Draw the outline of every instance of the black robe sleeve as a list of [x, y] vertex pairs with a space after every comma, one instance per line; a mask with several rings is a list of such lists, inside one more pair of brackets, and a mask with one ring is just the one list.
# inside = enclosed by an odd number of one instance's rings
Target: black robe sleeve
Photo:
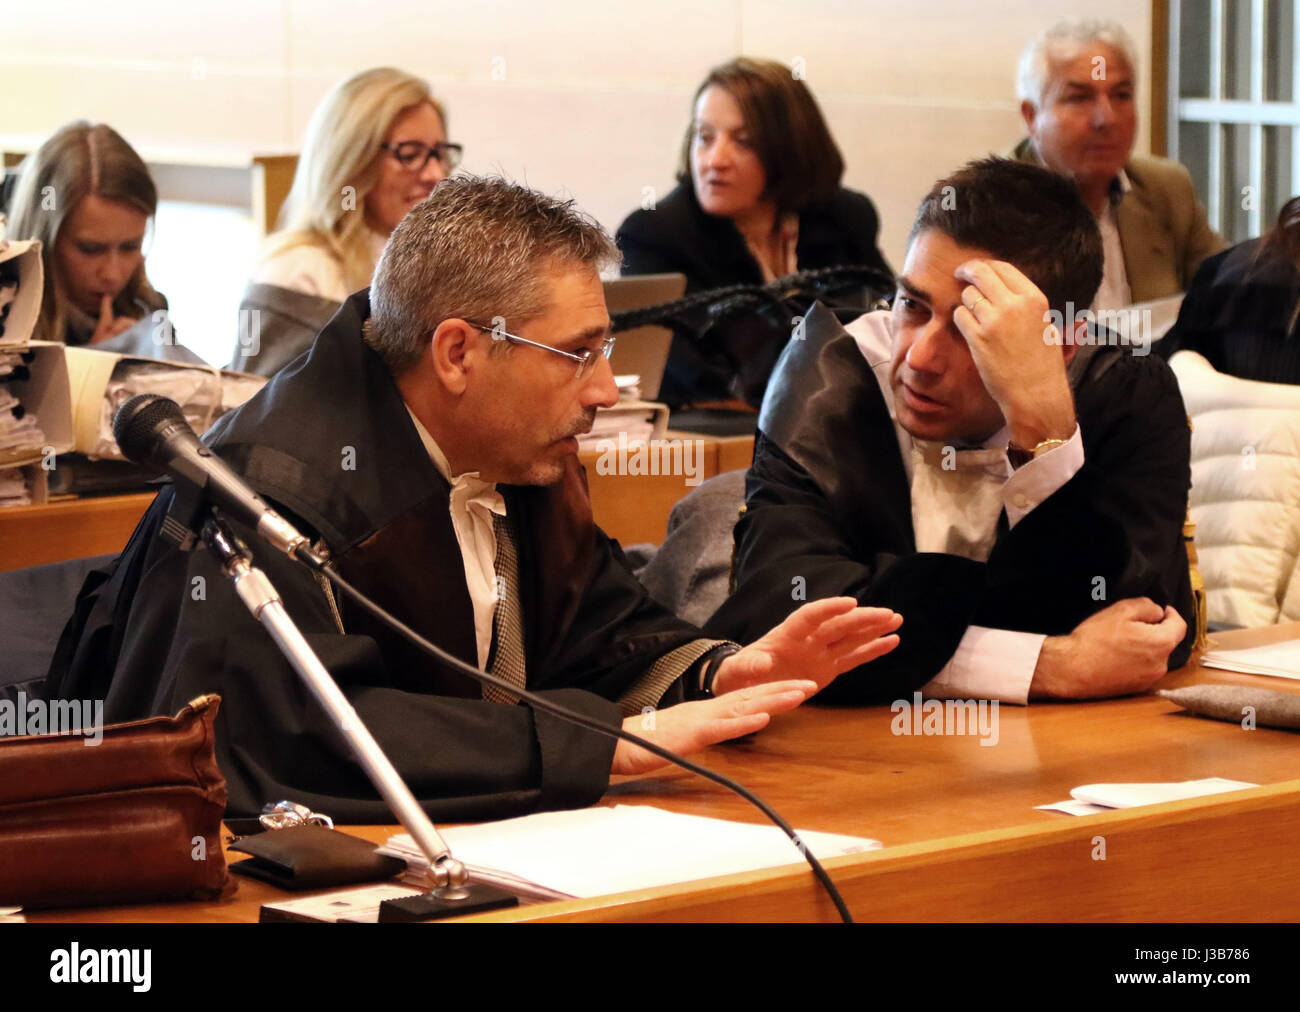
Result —
[[[196, 695], [215, 691], [224, 699], [217, 723], [217, 758], [228, 782], [230, 815], [255, 815], [266, 802], [291, 797], [346, 823], [389, 822], [393, 818], [306, 686], [242, 604], [205, 549], [183, 553], [155, 536], [172, 497], [166, 489], [145, 517], [110, 579], [79, 604], [84, 629], [68, 628], [50, 675], [51, 698], [106, 697], [105, 716], [110, 721], [175, 711]], [[327, 596], [308, 571], [270, 549], [254, 548], [254, 558], [279, 590], [289, 613], [431, 818], [446, 820], [501, 818], [543, 809], [578, 807], [595, 802], [607, 787], [614, 740], [572, 726], [525, 706], [509, 706], [393, 688], [403, 678], [388, 671], [373, 638], [339, 633]], [[621, 715], [614, 703], [581, 689], [554, 689], [547, 696], [590, 717], [617, 724]], [[247, 545], [261, 544], [251, 531], [234, 526]]]

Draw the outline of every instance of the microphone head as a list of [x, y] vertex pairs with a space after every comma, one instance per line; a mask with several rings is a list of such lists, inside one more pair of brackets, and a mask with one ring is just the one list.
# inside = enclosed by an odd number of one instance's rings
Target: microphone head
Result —
[[143, 393], [132, 397], [119, 408], [114, 418], [113, 428], [114, 436], [120, 450], [127, 459], [139, 463], [149, 463], [153, 453], [159, 444], [159, 438], [163, 431], [178, 422], [182, 425], [189, 426], [180, 407], [174, 400], [155, 394]]

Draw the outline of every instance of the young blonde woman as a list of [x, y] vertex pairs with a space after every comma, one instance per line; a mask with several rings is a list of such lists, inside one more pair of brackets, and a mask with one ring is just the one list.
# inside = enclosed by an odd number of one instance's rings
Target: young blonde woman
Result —
[[159, 358], [197, 359], [175, 343], [169, 322], [155, 314], [167, 308], [167, 300], [150, 285], [145, 269], [144, 240], [158, 205], [157, 189], [146, 165], [134, 149], [108, 125], [77, 121], [61, 127], [21, 164], [7, 235], [16, 239], [38, 238], [42, 243], [44, 290], [33, 338]]
[[[321, 100], [308, 125], [294, 181], [281, 216], [284, 228], [269, 237], [241, 306], [243, 315], [233, 366], [268, 376], [309, 347], [316, 333], [349, 294], [368, 285], [381, 250], [397, 222], [460, 164], [461, 146], [447, 141], [445, 111], [423, 80], [391, 67], [363, 71], [339, 83]], [[248, 310], [258, 310], [255, 324]]]

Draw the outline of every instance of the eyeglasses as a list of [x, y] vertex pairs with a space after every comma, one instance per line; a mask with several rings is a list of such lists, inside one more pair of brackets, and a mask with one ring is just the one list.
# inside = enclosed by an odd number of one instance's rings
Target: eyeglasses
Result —
[[421, 142], [412, 140], [399, 143], [395, 145], [385, 142], [380, 145], [381, 149], [388, 151], [408, 171], [422, 172], [431, 158], [436, 158], [447, 172], [454, 170], [460, 163], [463, 153], [462, 145], [454, 143], [440, 142], [430, 147]]
[[481, 331], [490, 334], [497, 340], [506, 340], [512, 343], [538, 348], [571, 360], [578, 364], [574, 379], [580, 379], [589, 373], [600, 355], [606, 360], [610, 358], [617, 338], [613, 336], [605, 338], [599, 351], [591, 349], [584, 349], [579, 352], [569, 352], [547, 345], [525, 339], [509, 333], [498, 327], [490, 327], [475, 323], [471, 324]]

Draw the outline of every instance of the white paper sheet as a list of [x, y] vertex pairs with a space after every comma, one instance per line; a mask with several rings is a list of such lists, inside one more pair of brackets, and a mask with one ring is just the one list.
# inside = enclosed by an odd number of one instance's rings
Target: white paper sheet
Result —
[[1300, 640], [1289, 640], [1257, 647], [1232, 650], [1210, 650], [1203, 656], [1201, 662], [1203, 666], [1242, 673], [1257, 674], [1294, 679], [1300, 679]]
[[1055, 811], [1078, 816], [1215, 794], [1256, 787], [1258, 784], [1215, 777], [1181, 782], [1089, 784], [1071, 790], [1072, 799], [1043, 806], [1036, 806], [1036, 810]]
[[[496, 869], [569, 896], [583, 898], [649, 888], [739, 872], [805, 862], [796, 847], [778, 828], [673, 813], [648, 806], [623, 806], [545, 813], [497, 822], [440, 831], [454, 855], [472, 869]], [[799, 830], [797, 835], [820, 860], [880, 848], [880, 842], [871, 839]], [[413, 848], [408, 835], [394, 836], [381, 851], [408, 858]]]

